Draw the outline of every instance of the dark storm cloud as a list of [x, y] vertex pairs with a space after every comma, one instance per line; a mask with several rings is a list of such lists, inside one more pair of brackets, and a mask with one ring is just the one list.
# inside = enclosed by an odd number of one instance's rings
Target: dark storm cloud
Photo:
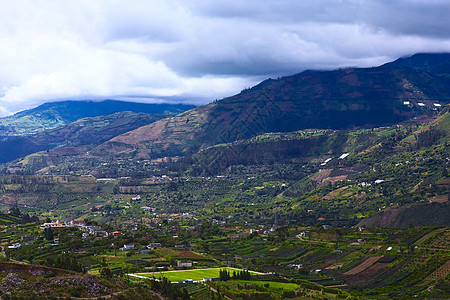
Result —
[[336, 1], [323, 0], [309, 1], [286, 0], [274, 1], [264, 1], [250, 0], [237, 2], [229, 1], [204, 1], [195, 9], [204, 16], [231, 19], [241, 18], [254, 20], [258, 22], [285, 23], [296, 24], [310, 22], [349, 24], [353, 23], [364, 24], [377, 29], [398, 34], [417, 35], [439, 37], [450, 37], [450, 17], [450, 1], [446, 0], [436, 1], [430, 0], [416, 1], [394, 0], [376, 1], [370, 0], [362, 1], [358, 0]]
[[450, 1], [438, 0], [378, 0], [321, 0], [309, 1], [287, 0], [168, 0], [164, 1], [146, 0], [103, 0], [57, 1], [5, 0], [0, 3], [0, 64], [0, 116], [48, 101], [60, 99], [100, 99], [104, 98], [135, 99], [142, 101], [184, 101], [200, 104], [235, 93], [266, 78], [292, 74], [308, 69], [332, 69], [349, 66], [375, 66], [399, 57], [420, 52], [450, 52]]

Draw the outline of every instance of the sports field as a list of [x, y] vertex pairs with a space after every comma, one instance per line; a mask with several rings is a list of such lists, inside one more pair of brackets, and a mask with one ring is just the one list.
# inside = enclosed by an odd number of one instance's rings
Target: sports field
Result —
[[[170, 282], [174, 282], [183, 281], [188, 279], [192, 279], [194, 281], [200, 281], [204, 278], [219, 278], [219, 274], [220, 270], [226, 270], [232, 275], [234, 271], [242, 271], [241, 269], [231, 268], [225, 267], [227, 268], [218, 268], [200, 269], [186, 270], [168, 271], [144, 273], [129, 274], [136, 277], [144, 277], [148, 278], [148, 277], [152, 278], [153, 276], [157, 279], [161, 279], [163, 277], [167, 278]], [[249, 271], [251, 275], [255, 275], [262, 274], [257, 272]]]

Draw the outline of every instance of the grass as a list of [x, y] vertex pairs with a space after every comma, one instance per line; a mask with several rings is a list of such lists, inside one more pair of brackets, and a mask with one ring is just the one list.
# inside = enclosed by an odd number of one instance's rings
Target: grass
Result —
[[295, 283], [271, 282], [273, 281], [256, 281], [244, 280], [241, 280], [237, 281], [230, 281], [231, 284], [234, 283], [243, 285], [244, 284], [254, 285], [261, 286], [268, 288], [268, 290], [272, 290], [276, 291], [280, 290], [289, 291], [294, 291], [298, 289], [299, 285]]
[[[158, 272], [146, 273], [138, 273], [134, 274], [137, 275], [152, 278], [153, 276], [157, 279], [161, 279], [163, 277], [167, 278], [171, 282], [177, 282], [182, 280], [191, 279], [195, 281], [201, 280], [204, 278], [218, 278], [220, 270], [225, 269], [231, 274], [233, 274], [233, 271], [240, 271], [240, 269], [228, 268], [211, 268], [209, 269], [197, 269], [191, 270], [169, 271]], [[249, 271], [253, 275], [259, 274], [258, 273]]]

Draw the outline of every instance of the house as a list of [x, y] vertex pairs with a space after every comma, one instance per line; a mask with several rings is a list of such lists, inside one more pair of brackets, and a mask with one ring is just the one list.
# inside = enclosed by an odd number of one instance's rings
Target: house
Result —
[[192, 262], [189, 262], [177, 261], [177, 267], [192, 267], [193, 263], [192, 265]]
[[350, 153], [345, 153], [341, 155], [338, 159], [342, 160], [342, 159], [346, 158], [349, 154]]
[[97, 231], [94, 233], [99, 237], [108, 237], [108, 235], [109, 235], [107, 231], [101, 230]]
[[147, 245], [147, 248], [150, 249], [158, 247], [162, 247], [162, 244], [160, 243], [149, 243], [151, 244]]
[[43, 230], [46, 228], [56, 228], [54, 229], [62, 228], [66, 227], [66, 224], [60, 223], [59, 220], [55, 222], [44, 223], [44, 224], [40, 226], [40, 229]]
[[123, 247], [119, 248], [120, 250], [125, 251], [129, 250], [133, 250], [135, 249], [135, 245], [133, 244], [125, 244]]
[[80, 228], [86, 226], [86, 225], [85, 221], [82, 221], [74, 220], [70, 222], [70, 225], [74, 227], [78, 227]]
[[141, 209], [145, 210], [143, 211], [155, 212], [156, 210], [156, 208], [144, 206], [142, 206]]
[[112, 233], [114, 237], [116, 237], [121, 236], [121, 232], [117, 231], [116, 231]]
[[97, 226], [86, 226], [85, 228], [88, 230], [90, 234], [95, 234], [99, 231], [101, 231], [101, 227]]
[[15, 249], [21, 247], [21, 244], [20, 243], [16, 243], [7, 247], [10, 249]]
[[288, 267], [290, 268], [297, 269], [297, 270], [302, 268], [303, 266], [303, 264], [289, 264]]
[[308, 231], [304, 231], [300, 233], [299, 236], [302, 237], [309, 237], [310, 236], [310, 232]]

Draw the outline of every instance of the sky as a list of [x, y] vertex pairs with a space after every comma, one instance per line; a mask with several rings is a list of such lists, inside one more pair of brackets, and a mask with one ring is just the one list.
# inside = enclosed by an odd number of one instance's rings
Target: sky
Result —
[[450, 52], [450, 0], [166, 0], [1, 0], [0, 8], [0, 117], [39, 105], [46, 102], [63, 100], [112, 99], [153, 103], [161, 102], [203, 104], [232, 95], [265, 79], [295, 74], [307, 69], [326, 70], [347, 67], [370, 67], [420, 52]]

